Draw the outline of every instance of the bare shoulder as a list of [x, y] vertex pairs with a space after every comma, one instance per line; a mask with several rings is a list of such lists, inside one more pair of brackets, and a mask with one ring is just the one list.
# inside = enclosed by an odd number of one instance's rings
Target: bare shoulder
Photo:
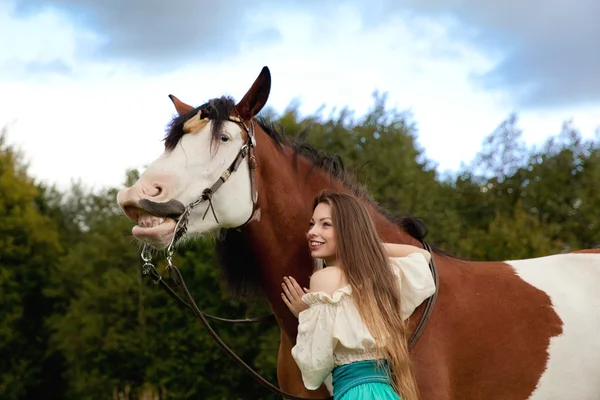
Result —
[[312, 275], [310, 279], [310, 292], [324, 292], [330, 295], [336, 290], [346, 285], [347, 283], [340, 268], [332, 266], [319, 270]]

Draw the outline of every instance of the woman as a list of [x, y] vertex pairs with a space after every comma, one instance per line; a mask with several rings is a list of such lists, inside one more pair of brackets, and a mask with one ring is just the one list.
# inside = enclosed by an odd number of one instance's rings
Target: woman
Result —
[[324, 193], [317, 197], [307, 236], [312, 257], [326, 261], [327, 267], [317, 271], [310, 277], [310, 288], [305, 293], [291, 276], [284, 278], [282, 299], [299, 319], [297, 342], [291, 352], [301, 371], [304, 384], [308, 389], [315, 390], [332, 374], [334, 399], [393, 399], [418, 400], [418, 391], [409, 357], [407, 341], [409, 332], [404, 321], [418, 305], [433, 293], [435, 286], [427, 264], [431, 256], [427, 251], [408, 245], [382, 244], [366, 208], [354, 197], [338, 193]]

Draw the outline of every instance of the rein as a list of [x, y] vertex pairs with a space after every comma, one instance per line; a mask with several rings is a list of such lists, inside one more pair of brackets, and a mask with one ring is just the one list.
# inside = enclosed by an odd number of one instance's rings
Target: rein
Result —
[[[237, 319], [229, 319], [217, 317], [201, 311], [190, 293], [178, 268], [173, 263], [174, 247], [176, 242], [187, 230], [188, 218], [193, 208], [204, 201], [209, 203], [203, 216], [203, 220], [210, 209], [218, 224], [218, 220], [212, 202], [212, 196], [238, 168], [244, 158], [249, 155], [248, 161], [250, 173], [253, 209], [249, 218], [241, 227], [247, 224], [253, 218], [257, 205], [257, 193], [255, 179], [256, 160], [253, 151], [256, 144], [253, 132], [254, 127], [252, 121], [249, 129], [240, 118], [232, 118], [228, 119], [238, 124], [244, 129], [248, 136], [231, 165], [227, 168], [210, 188], [206, 188], [198, 198], [187, 205], [184, 211], [178, 219], [173, 236], [167, 250], [167, 264], [166, 269], [175, 285], [180, 287], [183, 293], [183, 298], [175, 292], [157, 271], [152, 261], [152, 255], [145, 243], [140, 255], [143, 261], [142, 273], [151, 277], [155, 284], [159, 284], [165, 291], [184, 306], [191, 309], [219, 346], [241, 367], [259, 383], [277, 395], [293, 400], [315, 400], [289, 394], [283, 391], [265, 379], [240, 358], [219, 336], [211, 326], [207, 318], [223, 322], [234, 323], [247, 323], [260, 322], [272, 318], [273, 314], [265, 315], [253, 318]], [[434, 294], [426, 300], [426, 306], [417, 326], [408, 343], [409, 351], [414, 346], [421, 335], [432, 313], [438, 294], [438, 275], [431, 247], [426, 242], [422, 242], [423, 247], [431, 253], [431, 258], [429, 266], [434, 279], [436, 288]], [[318, 400], [333, 400], [332, 396]]]

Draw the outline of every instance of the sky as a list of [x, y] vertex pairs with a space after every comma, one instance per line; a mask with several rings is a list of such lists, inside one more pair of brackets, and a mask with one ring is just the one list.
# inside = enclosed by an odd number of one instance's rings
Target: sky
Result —
[[162, 153], [165, 128], [175, 113], [168, 94], [196, 106], [224, 94], [240, 100], [265, 64], [271, 69], [272, 83], [268, 106], [281, 114], [291, 103], [297, 103], [303, 116], [312, 114], [325, 105], [324, 116], [332, 109], [349, 108], [360, 117], [373, 105], [373, 92], [387, 93], [388, 107], [410, 111], [417, 128], [417, 143], [439, 171], [455, 171], [473, 159], [485, 138], [512, 113], [516, 113], [527, 144], [538, 144], [561, 131], [563, 122], [570, 119], [586, 138], [592, 138], [600, 125], [600, 54], [596, 49], [600, 33], [600, 1], [531, 0], [523, 3], [464, 0], [355, 0], [339, 1], [293, 0], [219, 1], [193, 0], [0, 0], [0, 127], [8, 127], [8, 142], [22, 150], [34, 178], [66, 188], [75, 180], [93, 189], [123, 185], [127, 168], [142, 168]]

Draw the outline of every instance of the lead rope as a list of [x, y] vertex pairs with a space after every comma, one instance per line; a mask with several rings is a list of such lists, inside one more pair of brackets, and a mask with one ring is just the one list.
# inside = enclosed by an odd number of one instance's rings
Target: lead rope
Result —
[[[266, 380], [241, 359], [235, 353], [218, 335], [211, 326], [204, 314], [197, 306], [187, 287], [179, 270], [172, 262], [173, 251], [170, 244], [167, 253], [167, 270], [171, 279], [181, 288], [187, 301], [183, 299], [172, 290], [157, 271], [152, 262], [152, 257], [146, 245], [143, 246], [141, 256], [144, 263], [142, 269], [144, 274], [154, 277], [154, 283], [159, 284], [171, 295], [185, 306], [191, 308], [194, 313], [208, 331], [211, 336], [223, 350], [227, 352], [235, 361], [239, 365], [259, 383], [277, 395], [294, 400], [315, 400], [314, 398], [308, 398], [296, 396], [285, 392], [280, 389]], [[316, 400], [332, 400], [332, 396], [319, 399]], [[256, 322], [254, 321], [243, 321], [246, 322]]]

